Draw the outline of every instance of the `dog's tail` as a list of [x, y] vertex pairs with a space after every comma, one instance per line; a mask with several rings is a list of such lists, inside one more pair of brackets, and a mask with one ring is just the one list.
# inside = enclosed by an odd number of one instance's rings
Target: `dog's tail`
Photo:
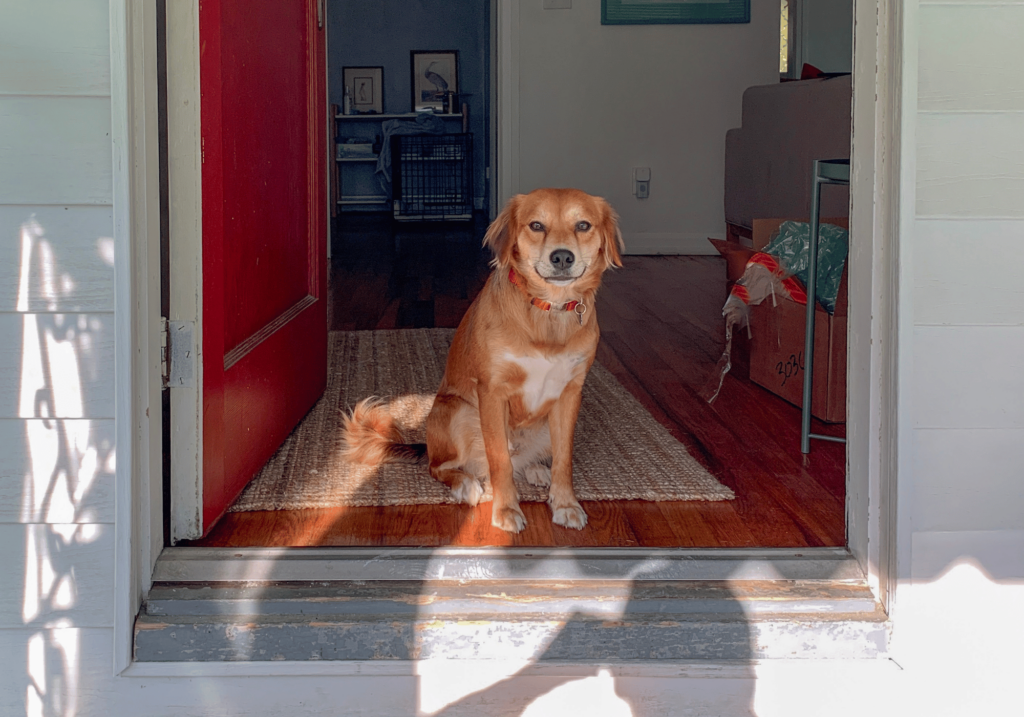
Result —
[[426, 456], [426, 443], [407, 443], [400, 427], [391, 414], [385, 402], [377, 398], [369, 398], [359, 402], [345, 418], [343, 425], [344, 457], [355, 464], [377, 465], [385, 463], [424, 463]]

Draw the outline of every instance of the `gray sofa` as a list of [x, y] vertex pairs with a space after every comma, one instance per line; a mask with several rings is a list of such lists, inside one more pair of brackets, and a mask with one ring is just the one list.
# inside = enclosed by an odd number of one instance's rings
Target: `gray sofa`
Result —
[[[810, 212], [811, 164], [813, 159], [850, 158], [852, 86], [850, 75], [839, 77], [754, 86], [745, 90], [742, 101], [742, 127], [727, 131], [725, 163], [725, 215], [729, 237], [733, 241], [751, 237], [754, 218], [778, 218], [807, 219]], [[849, 192], [846, 187], [828, 186], [822, 190], [821, 217], [848, 217]]]

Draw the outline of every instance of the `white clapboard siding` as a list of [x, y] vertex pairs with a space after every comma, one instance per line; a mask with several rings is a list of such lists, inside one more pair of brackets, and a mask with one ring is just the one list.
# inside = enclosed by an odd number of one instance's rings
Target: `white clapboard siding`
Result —
[[0, 27], [0, 94], [103, 95], [110, 93], [109, 0], [3, 0]]
[[920, 220], [916, 224], [913, 240], [914, 272], [914, 318], [917, 325], [956, 324], [991, 324], [1024, 325], [1024, 283], [1021, 279], [1020, 263], [1017, 259], [1024, 244], [1024, 221], [984, 220]]
[[52, 416], [59, 418], [114, 418], [114, 346], [113, 313], [79, 314], [34, 314], [0, 313], [0, 418], [31, 418]]
[[[111, 671], [112, 630], [108, 628], [83, 628], [71, 626], [57, 629], [0, 629], [0, 714], [7, 716], [31, 714], [32, 710], [26, 703], [28, 691], [43, 706], [36, 714], [59, 714], [83, 717], [96, 715], [121, 716], [110, 709], [111, 695], [116, 683]], [[134, 715], [159, 714], [140, 706]], [[57, 705], [63, 705], [63, 709], [56, 709]]]
[[0, 523], [112, 523], [114, 519], [114, 421], [110, 419], [0, 419]]
[[1024, 4], [986, 8], [982, 13], [974, 6], [923, 6], [919, 12], [920, 25], [918, 94], [920, 110], [947, 110], [964, 111], [993, 110], [1024, 110], [1024, 74], [1019, 69], [1024, 66], [1024, 44], [1020, 40], [1024, 22]]
[[113, 625], [114, 534], [113, 525], [95, 524], [22, 525], [16, 524], [0, 524], [0, 563], [4, 568], [5, 579], [0, 582], [0, 627], [50, 624], [62, 618], [79, 627], [105, 627]]
[[109, 97], [0, 96], [0, 185], [0, 204], [110, 204], [112, 200], [111, 106]]
[[[953, 565], [967, 558], [984, 570], [989, 579], [1002, 582], [1008, 579], [1014, 584], [1020, 585], [1020, 576], [1024, 574], [1024, 530], [995, 530], [972, 531], [920, 531], [913, 534], [912, 545], [914, 560], [912, 579], [920, 581], [930, 581], [940, 577]], [[976, 644], [980, 646], [983, 642], [979, 639]], [[1009, 632], [1011, 639], [1017, 636]], [[983, 637], [979, 632], [977, 638]], [[972, 622], [970, 628], [975, 629]]]
[[112, 210], [106, 206], [0, 206], [0, 311], [110, 312], [114, 310], [113, 249]]
[[1024, 529], [1024, 496], [1021, 467], [1024, 463], [1024, 429], [925, 429], [917, 431], [913, 516], [915, 530], [927, 531], [944, 530], [987, 530]]
[[1024, 327], [957, 326], [953, 327], [917, 327], [914, 331], [913, 401], [916, 426], [922, 428], [1024, 428], [1024, 373], [1021, 369], [1024, 355]]
[[918, 113], [917, 140], [917, 216], [926, 217], [1024, 218], [1024, 141], [1024, 112], [975, 113]]

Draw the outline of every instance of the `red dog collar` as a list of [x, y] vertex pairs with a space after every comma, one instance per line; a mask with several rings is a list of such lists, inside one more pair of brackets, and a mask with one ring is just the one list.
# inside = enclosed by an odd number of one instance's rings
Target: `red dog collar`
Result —
[[[544, 311], [556, 310], [567, 311], [572, 311], [581, 308], [575, 312], [579, 315], [582, 324], [582, 315], [586, 312], [587, 308], [585, 304], [580, 300], [572, 300], [560, 306], [555, 306], [551, 302], [534, 297], [529, 297], [532, 305]], [[508, 276], [510, 283], [520, 288], [526, 288], [518, 281], [516, 273], [514, 268], [510, 268]]]

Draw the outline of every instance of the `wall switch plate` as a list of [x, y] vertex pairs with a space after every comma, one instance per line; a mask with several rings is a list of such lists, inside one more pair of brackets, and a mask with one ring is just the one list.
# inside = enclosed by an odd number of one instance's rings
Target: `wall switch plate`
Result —
[[547, 10], [550, 9], [572, 9], [572, 0], [543, 0], [543, 9]]

